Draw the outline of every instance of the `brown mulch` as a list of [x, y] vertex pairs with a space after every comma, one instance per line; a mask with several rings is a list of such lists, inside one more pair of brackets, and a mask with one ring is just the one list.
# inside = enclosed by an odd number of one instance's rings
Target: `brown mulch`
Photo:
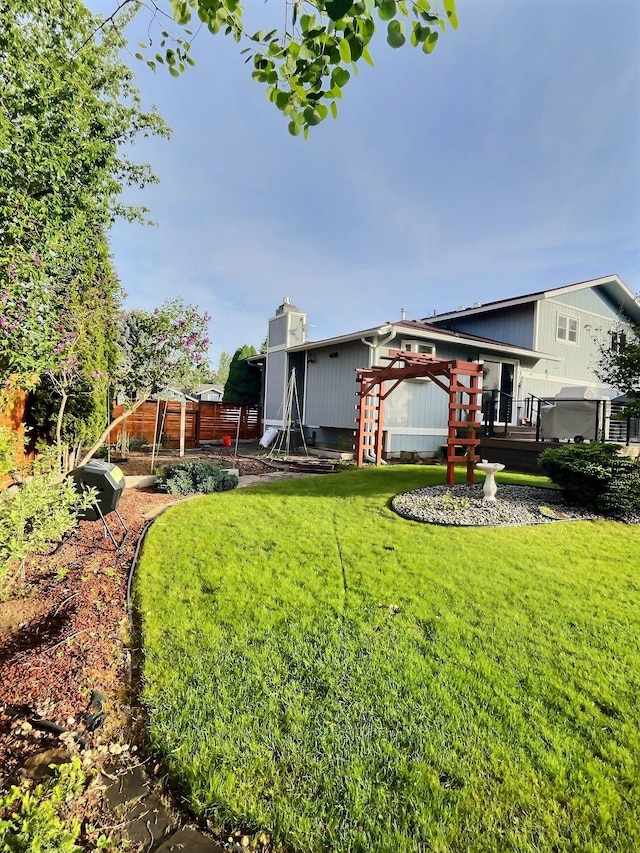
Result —
[[[109, 539], [104, 537], [102, 523], [83, 521], [51, 554], [30, 559], [26, 567], [26, 583], [23, 589], [12, 588], [12, 597], [0, 604], [0, 788], [17, 778], [17, 773], [28, 757], [45, 749], [60, 747], [61, 743], [57, 736], [34, 730], [28, 725], [26, 705], [38, 716], [85, 735], [90, 748], [106, 739], [114, 727], [123, 723], [119, 705], [123, 701], [129, 628], [125, 600], [128, 575], [138, 540], [147, 522], [143, 515], [159, 505], [177, 501], [175, 496], [127, 489], [122, 495], [118, 509], [130, 531], [121, 553], [117, 553]], [[92, 735], [87, 733], [82, 721], [94, 689], [104, 695], [107, 724]], [[118, 540], [122, 532], [119, 524], [109, 516], [110, 525]]]
[[[240, 475], [263, 475], [274, 470], [273, 465], [256, 458], [243, 454], [241, 450], [238, 456], [234, 455], [233, 448], [223, 448], [218, 445], [208, 450], [200, 448], [186, 450], [184, 460], [200, 460], [224, 468], [233, 467], [239, 470]], [[120, 459], [116, 453], [112, 454], [112, 461], [121, 468], [125, 476], [136, 475], [148, 475], [152, 473], [150, 452], [131, 451], [126, 454], [125, 461]], [[167, 466], [179, 463], [181, 460], [177, 449], [168, 450], [163, 448], [154, 460], [154, 469], [160, 470]]]

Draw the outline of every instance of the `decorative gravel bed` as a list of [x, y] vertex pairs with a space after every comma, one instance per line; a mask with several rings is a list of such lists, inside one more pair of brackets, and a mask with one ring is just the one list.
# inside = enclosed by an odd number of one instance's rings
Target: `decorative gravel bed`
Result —
[[[483, 501], [482, 485], [466, 485], [426, 487], [397, 495], [392, 502], [393, 510], [404, 518], [425, 523], [454, 526], [489, 526], [526, 525], [571, 520], [592, 520], [602, 517], [584, 508], [568, 506], [559, 490], [514, 485], [499, 485], [495, 503]], [[638, 519], [625, 519], [630, 522]]]

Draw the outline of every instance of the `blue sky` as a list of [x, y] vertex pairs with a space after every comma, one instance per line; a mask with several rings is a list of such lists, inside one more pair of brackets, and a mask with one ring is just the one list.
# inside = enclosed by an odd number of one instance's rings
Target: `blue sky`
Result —
[[[376, 68], [365, 66], [345, 90], [338, 119], [313, 128], [308, 141], [289, 136], [285, 120], [269, 102], [231, 39], [202, 32], [193, 45], [197, 65], [177, 80], [131, 60], [145, 104], [155, 104], [173, 129], [172, 140], [142, 140], [134, 147], [135, 158], [151, 163], [161, 183], [126, 199], [150, 207], [156, 228], [120, 223], [112, 230], [111, 247], [130, 307], [152, 308], [171, 296], [181, 296], [211, 313], [212, 359], [247, 342], [258, 346], [266, 334], [266, 322], [286, 294], [308, 317], [311, 338], [318, 339], [399, 319], [402, 306], [412, 320], [443, 310], [617, 273], [635, 293], [640, 286], [640, 2], [627, 0], [458, 0], [459, 30], [442, 38], [431, 57], [409, 47], [393, 52], [380, 37], [372, 47]], [[253, 7], [252, 15], [282, 13], [283, 0], [269, 0], [268, 7]], [[141, 15], [128, 33], [133, 43], [145, 37], [146, 23]]]

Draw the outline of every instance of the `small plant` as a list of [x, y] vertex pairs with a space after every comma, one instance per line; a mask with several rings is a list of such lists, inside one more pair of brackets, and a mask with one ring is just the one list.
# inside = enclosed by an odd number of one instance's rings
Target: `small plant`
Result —
[[199, 461], [187, 461], [166, 468], [157, 485], [158, 490], [173, 494], [184, 494], [201, 493], [205, 494], [234, 489], [238, 484], [238, 477], [208, 463]]
[[443, 509], [448, 512], [457, 512], [465, 510], [469, 507], [469, 500], [466, 496], [455, 498], [449, 491], [444, 497], [442, 503]]
[[94, 489], [81, 495], [77, 492], [74, 484], [70, 479], [59, 483], [53, 456], [44, 454], [32, 467], [33, 476], [28, 477], [15, 493], [6, 492], [0, 493], [0, 583], [4, 581], [15, 564], [19, 563], [23, 582], [25, 560], [30, 555], [43, 551], [49, 543], [60, 540], [64, 534], [73, 529], [77, 523], [77, 516], [80, 511], [91, 505], [94, 499]]
[[61, 765], [52, 779], [33, 788], [28, 781], [19, 787], [14, 785], [8, 793], [0, 794], [0, 850], [16, 853], [30, 853], [35, 850], [44, 853], [81, 853], [81, 848], [76, 844], [81, 828], [80, 821], [69, 816], [69, 803], [84, 790], [86, 782], [79, 758], [75, 757], [70, 764]]
[[9, 473], [14, 467], [16, 463], [16, 459], [20, 444], [19, 434], [8, 427], [0, 427], [0, 478]]

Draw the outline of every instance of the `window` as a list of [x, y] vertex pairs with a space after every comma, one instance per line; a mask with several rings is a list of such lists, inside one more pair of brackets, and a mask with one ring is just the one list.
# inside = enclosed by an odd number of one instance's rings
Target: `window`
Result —
[[[436, 345], [419, 340], [402, 340], [400, 348], [401, 351], [435, 356], [435, 346]], [[407, 380], [410, 382], [431, 382], [430, 377], [417, 377]]]
[[557, 322], [556, 339], [560, 341], [565, 341], [571, 343], [577, 344], [578, 340], [578, 336], [579, 322], [577, 318], [558, 313], [557, 316]]
[[422, 354], [426, 354], [435, 355], [435, 346], [432, 344], [417, 340], [402, 340], [400, 349], [404, 351]]

